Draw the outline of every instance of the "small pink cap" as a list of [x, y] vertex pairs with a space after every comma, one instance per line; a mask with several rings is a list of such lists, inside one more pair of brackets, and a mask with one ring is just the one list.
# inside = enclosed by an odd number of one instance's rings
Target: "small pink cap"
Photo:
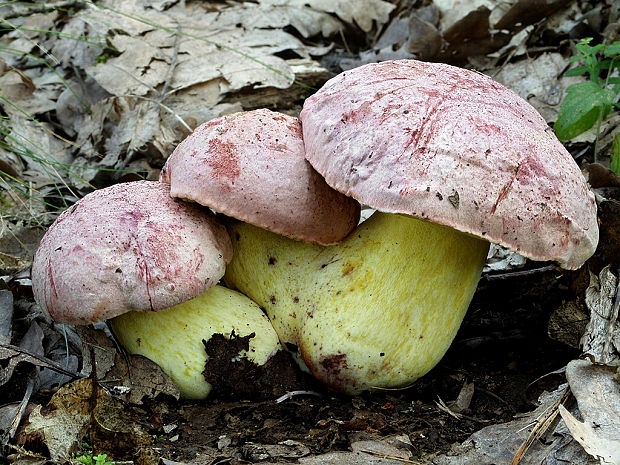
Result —
[[566, 269], [577, 269], [595, 250], [599, 239], [595, 200], [574, 160], [534, 108], [516, 94], [482, 74], [443, 64], [403, 60], [366, 65], [340, 74], [329, 81], [315, 94], [306, 100], [301, 115], [307, 159], [333, 188], [381, 211], [405, 214], [442, 224], [502, 245], [535, 260], [553, 260]]
[[195, 297], [218, 282], [232, 256], [232, 248], [226, 229], [207, 210], [171, 198], [167, 184], [157, 182], [140, 181], [115, 185], [90, 193], [60, 215], [45, 234], [36, 253], [32, 267], [32, 281], [35, 300], [55, 321], [74, 324], [86, 324], [114, 317], [131, 310], [154, 311], [165, 309]]
[[162, 170], [160, 179], [171, 184], [171, 193], [174, 197], [195, 201], [216, 211], [263, 228], [295, 239], [322, 244], [334, 243], [344, 238], [357, 224], [359, 217], [359, 203], [331, 189], [305, 159], [300, 122], [297, 118], [262, 109], [224, 116], [202, 124], [175, 149]]

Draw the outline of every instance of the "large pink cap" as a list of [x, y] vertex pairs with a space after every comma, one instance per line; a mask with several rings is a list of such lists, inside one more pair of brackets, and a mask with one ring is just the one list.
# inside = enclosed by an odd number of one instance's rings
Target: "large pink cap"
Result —
[[141, 181], [119, 184], [90, 193], [59, 216], [44, 236], [36, 253], [32, 267], [32, 281], [35, 300], [55, 321], [76, 324], [86, 324], [114, 317], [130, 310], [155, 311], [171, 307], [196, 296], [217, 283], [225, 271], [225, 265], [232, 257], [232, 248], [227, 232], [207, 210], [170, 198], [168, 185], [158, 182]]
[[404, 60], [371, 64], [339, 74], [305, 102], [301, 115], [307, 159], [333, 188], [381, 211], [405, 214], [449, 226], [502, 245], [535, 260], [555, 260], [564, 268], [576, 269], [593, 253], [599, 241], [595, 201], [577, 165], [535, 109], [513, 92], [481, 74], [443, 64]]
[[297, 118], [262, 109], [224, 116], [202, 124], [177, 147], [164, 166], [160, 179], [170, 183], [172, 196], [195, 201], [219, 212], [263, 228], [299, 240], [328, 244], [342, 240], [356, 225], [359, 218], [359, 203], [330, 188], [305, 159], [300, 122]]

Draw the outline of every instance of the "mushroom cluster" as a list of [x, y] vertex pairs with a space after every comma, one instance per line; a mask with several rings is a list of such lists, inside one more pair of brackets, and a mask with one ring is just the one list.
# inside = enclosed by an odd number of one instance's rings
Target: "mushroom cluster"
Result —
[[[568, 269], [578, 268], [595, 250], [598, 238], [595, 200], [574, 161], [533, 108], [516, 94], [481, 74], [441, 64], [404, 60], [367, 65], [339, 74], [306, 101], [299, 119], [266, 110], [236, 113], [202, 124], [175, 149], [162, 170], [159, 183], [129, 183], [90, 194], [58, 218], [45, 236], [33, 264], [33, 285], [37, 302], [56, 320], [82, 324], [111, 317], [114, 333], [130, 352], [143, 354], [160, 364], [176, 381], [185, 397], [204, 398], [211, 388], [201, 375], [206, 357], [201, 343], [213, 333], [252, 335], [253, 344], [245, 355], [261, 365], [282, 346], [292, 353], [300, 366], [332, 389], [351, 394], [378, 387], [406, 386], [432, 368], [441, 358], [455, 336], [477, 286], [490, 241], [505, 246], [535, 260], [551, 260]], [[378, 211], [358, 226], [360, 203]], [[195, 203], [221, 213], [231, 239], [208, 211]], [[215, 285], [222, 276], [228, 288]]]

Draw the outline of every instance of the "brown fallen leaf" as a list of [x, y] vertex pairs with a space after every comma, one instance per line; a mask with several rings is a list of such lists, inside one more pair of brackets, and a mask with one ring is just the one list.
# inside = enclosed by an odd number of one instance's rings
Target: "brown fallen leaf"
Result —
[[47, 446], [51, 459], [57, 462], [68, 460], [75, 451], [88, 430], [91, 420], [91, 398], [93, 394], [92, 379], [83, 379], [67, 384], [58, 390], [45, 408], [40, 405], [36, 406], [29, 416], [27, 423], [17, 439], [19, 445], [29, 448], [38, 442], [42, 442]]
[[17, 443], [27, 449], [32, 449], [41, 443], [45, 444], [53, 461], [60, 462], [70, 459], [89, 432], [88, 443], [100, 453], [107, 453], [110, 457], [132, 455], [141, 447], [152, 443], [152, 439], [125, 403], [117, 399], [91, 379], [85, 378], [65, 385], [56, 392], [46, 406], [37, 405], [30, 414], [27, 422], [17, 438]]
[[77, 329], [83, 344], [83, 375], [94, 377], [100, 384], [108, 388], [118, 397], [133, 404], [142, 404], [144, 398], [152, 399], [161, 393], [178, 399], [180, 394], [177, 387], [158, 365], [146, 358], [138, 355], [132, 355], [121, 352], [119, 348], [104, 331], [87, 326], [78, 326]]
[[586, 327], [585, 332], [581, 340], [583, 352], [591, 357], [599, 363], [609, 363], [620, 360], [620, 322], [618, 322], [618, 315], [620, 304], [620, 283], [618, 277], [611, 271], [611, 267], [607, 265], [598, 276], [590, 274], [590, 285], [585, 292], [585, 301], [590, 313], [590, 321]]
[[620, 464], [620, 383], [618, 377], [618, 366], [610, 365], [595, 364], [588, 360], [574, 360], [568, 364], [566, 374], [571, 390], [576, 399], [583, 422], [576, 420], [572, 414], [564, 409], [559, 411], [573, 436], [584, 448], [591, 455], [600, 459], [601, 463], [612, 464]]

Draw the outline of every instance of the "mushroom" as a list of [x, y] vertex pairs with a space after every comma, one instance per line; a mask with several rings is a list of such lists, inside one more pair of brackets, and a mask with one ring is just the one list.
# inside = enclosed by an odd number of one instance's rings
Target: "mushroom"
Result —
[[171, 198], [167, 183], [140, 181], [120, 184], [90, 193], [60, 215], [45, 234], [35, 255], [32, 267], [33, 292], [37, 303], [57, 322], [81, 325], [113, 318], [112, 325], [118, 338], [131, 352], [144, 355], [156, 362], [170, 375], [185, 398], [204, 398], [211, 388], [202, 375], [207, 356], [202, 341], [217, 333], [244, 336], [255, 333], [250, 342], [250, 350], [241, 355], [261, 365], [280, 348], [275, 332], [258, 306], [242, 294], [217, 285], [232, 254], [230, 240], [225, 229], [212, 214], [196, 206]]
[[358, 223], [360, 208], [358, 202], [332, 190], [304, 158], [301, 124], [297, 118], [265, 109], [227, 115], [204, 123], [179, 144], [162, 169], [160, 180], [169, 183], [172, 196], [199, 203], [218, 212], [295, 239], [322, 244], [334, 243], [345, 237]]
[[374, 388], [406, 386], [432, 368], [441, 359], [456, 334], [476, 287], [490, 242], [497, 243], [534, 260], [553, 260], [566, 269], [578, 269], [597, 247], [598, 235], [595, 200], [576, 164], [535, 109], [511, 91], [482, 74], [442, 64], [405, 60], [370, 64], [339, 74], [305, 102], [301, 115], [306, 158], [332, 188], [379, 211], [359, 226], [340, 244], [326, 247], [301, 243], [241, 222], [229, 226], [235, 254], [225, 273], [225, 282], [243, 292], [265, 309], [282, 342], [313, 375], [338, 392], [355, 393]]

